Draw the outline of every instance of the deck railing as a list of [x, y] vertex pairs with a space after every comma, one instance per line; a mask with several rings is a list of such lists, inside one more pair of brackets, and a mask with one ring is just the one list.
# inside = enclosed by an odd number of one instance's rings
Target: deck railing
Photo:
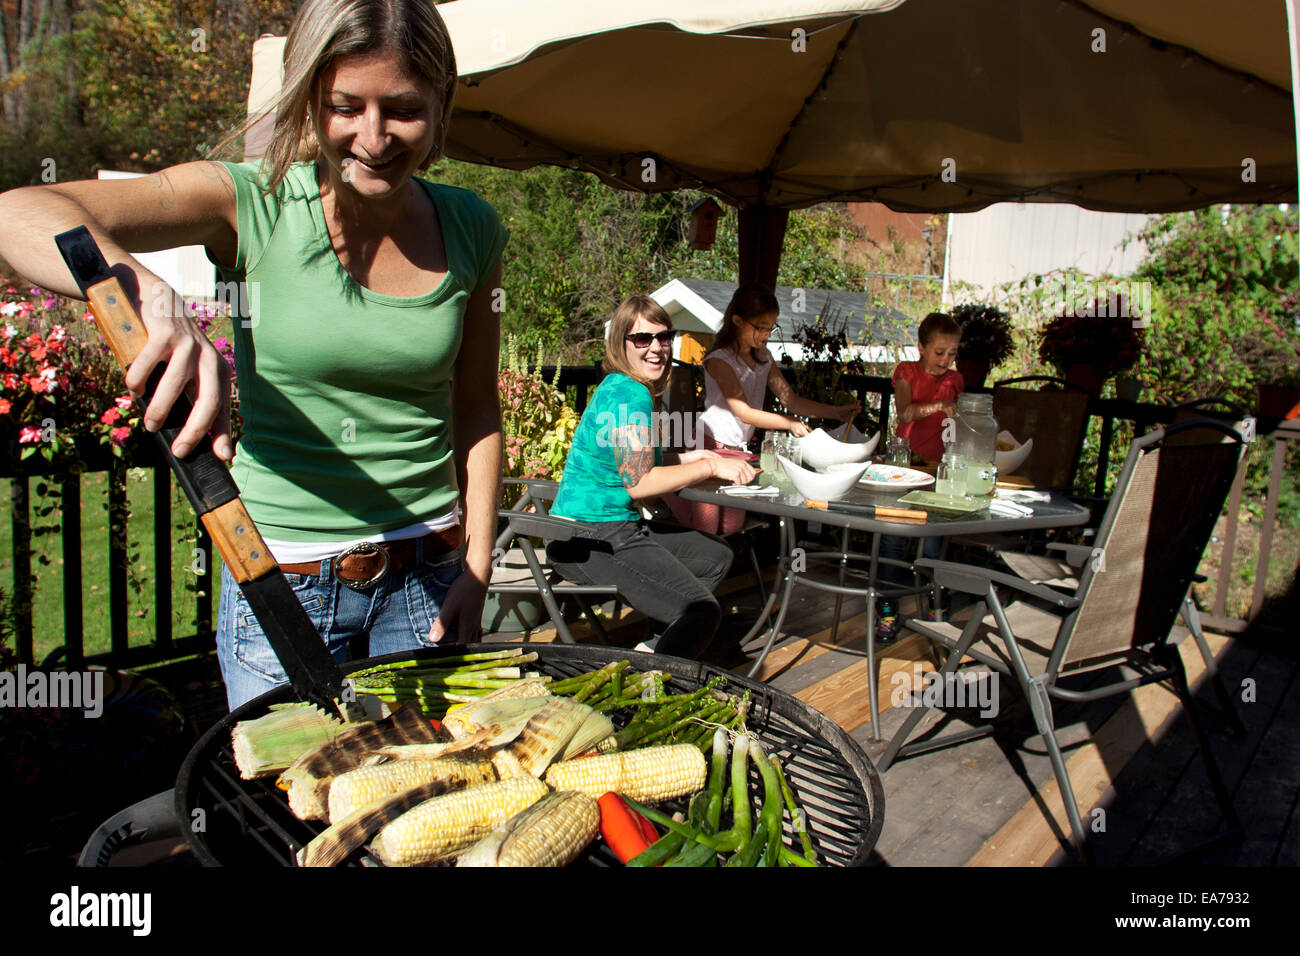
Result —
[[[43, 475], [61, 484], [61, 545], [64, 606], [63, 654], [73, 667], [86, 660], [122, 666], [165, 660], [212, 648], [212, 561], [203, 570], [208, 586], [195, 589], [191, 616], [186, 608], [181, 619], [193, 621], [193, 630], [179, 638], [173, 633], [172, 578], [172, 489], [170, 472], [150, 446], [131, 459], [111, 459], [91, 465], [85, 472], [108, 472], [109, 535], [108, 539], [110, 651], [88, 657], [84, 653], [83, 583], [81, 526], [82, 474]], [[126, 502], [126, 472], [129, 467], [149, 467], [154, 473], [153, 584], [153, 638], [148, 645], [128, 647], [128, 606]], [[1253, 439], [1273, 441], [1269, 480], [1252, 601], [1247, 619], [1229, 617], [1226, 604], [1228, 587], [1233, 572], [1231, 559], [1220, 563], [1213, 610], [1202, 618], [1209, 627], [1228, 632], [1244, 630], [1262, 608], [1287, 443], [1300, 439], [1300, 422], [1260, 419]], [[25, 663], [34, 663], [32, 608], [32, 544], [30, 486], [39, 471], [0, 466], [0, 477], [10, 478], [13, 576], [9, 592], [13, 601], [17, 656]], [[1111, 454], [1122, 455], [1125, 449], [1113, 449], [1116, 421], [1132, 421], [1135, 435], [1173, 420], [1174, 408], [1116, 399], [1093, 398], [1089, 413], [1100, 419], [1101, 438], [1093, 493], [1103, 498]], [[875, 417], [883, 433], [889, 433], [891, 387], [889, 378], [878, 376], [844, 376], [842, 385], [856, 394], [864, 409]], [[560, 367], [557, 385], [580, 414], [603, 374], [596, 365]], [[1233, 487], [1227, 513], [1223, 555], [1234, 556], [1245, 467]], [[213, 555], [205, 529], [195, 520], [197, 547], [205, 555]], [[542, 368], [547, 381], [554, 380], [555, 366]]]

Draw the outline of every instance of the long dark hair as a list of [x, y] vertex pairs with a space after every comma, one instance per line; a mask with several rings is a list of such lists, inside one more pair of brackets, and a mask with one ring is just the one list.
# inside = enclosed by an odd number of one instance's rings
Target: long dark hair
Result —
[[[735, 348], [739, 332], [732, 316], [749, 321], [768, 314], [779, 315], [779, 304], [774, 294], [760, 282], [748, 282], [738, 287], [725, 310], [722, 327], [705, 356], [724, 348]], [[768, 362], [772, 357], [766, 348], [756, 348], [751, 350], [753, 358], [758, 362]]]

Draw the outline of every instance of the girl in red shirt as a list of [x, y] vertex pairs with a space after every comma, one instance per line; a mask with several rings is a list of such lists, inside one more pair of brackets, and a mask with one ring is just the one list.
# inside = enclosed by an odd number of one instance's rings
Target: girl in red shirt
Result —
[[[957, 397], [965, 390], [962, 375], [952, 369], [960, 343], [961, 329], [954, 319], [944, 313], [931, 313], [921, 323], [918, 330], [919, 361], [898, 363], [893, 376], [899, 436], [908, 438], [912, 451], [928, 461], [937, 461], [942, 457], [944, 421], [955, 414]], [[881, 600], [877, 607], [879, 624], [876, 634], [878, 643], [888, 643], [897, 637], [900, 629], [894, 614], [885, 607], [893, 602]], [[906, 540], [900, 536], [884, 535], [881, 542], [880, 557], [904, 560]], [[888, 584], [902, 585], [906, 582], [902, 568], [887, 564], [882, 567], [882, 576]], [[925, 557], [939, 557], [943, 539], [939, 537], [921, 538]]]
[[918, 331], [919, 361], [898, 363], [892, 379], [898, 419], [897, 434], [909, 439], [912, 451], [928, 461], [937, 462], [943, 455], [943, 421], [955, 414], [957, 397], [964, 391], [964, 380], [954, 369], [962, 331], [955, 320], [943, 313], [931, 313], [921, 323]]

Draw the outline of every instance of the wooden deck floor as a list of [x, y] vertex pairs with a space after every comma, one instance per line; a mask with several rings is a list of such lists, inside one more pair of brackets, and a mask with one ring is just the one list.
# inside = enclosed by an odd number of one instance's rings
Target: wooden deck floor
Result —
[[[1179, 644], [1199, 709], [1244, 828], [1242, 835], [1202, 847], [1226, 830], [1188, 726], [1172, 692], [1160, 684], [1141, 688], [1127, 697], [1056, 707], [1058, 733], [1097, 864], [1113, 866], [1150, 866], [1174, 861], [1211, 866], [1294, 866], [1300, 864], [1300, 665], [1296, 646], [1267, 647], [1209, 633], [1208, 639], [1247, 733], [1234, 734], [1218, 710], [1199, 651], [1189, 638]], [[874, 853], [876, 863], [894, 866], [1052, 866], [1076, 864], [1064, 843], [1069, 827], [1047, 753], [1023, 702], [1003, 687], [995, 735], [898, 761], [882, 775], [886, 796], [885, 824]], [[927, 642], [911, 631], [878, 654], [882, 741], [872, 739], [867, 702], [864, 601], [846, 601], [836, 643], [831, 643], [832, 596], [805, 588], [796, 590], [782, 640], [766, 660], [761, 678], [818, 708], [838, 723], [876, 760], [908, 713], [889, 704], [894, 675], [933, 670]], [[753, 620], [760, 606], [752, 575], [731, 578], [719, 591], [727, 616], [715, 647], [718, 662], [744, 674], [753, 655], [742, 655], [733, 644]], [[611, 632], [611, 641], [628, 647], [647, 636], [645, 621], [626, 610]], [[942, 733], [968, 726], [954, 716], [943, 716]], [[554, 640], [550, 629], [530, 634], [530, 640]], [[580, 641], [590, 638], [580, 624], [575, 631]], [[932, 714], [922, 728], [940, 723]]]

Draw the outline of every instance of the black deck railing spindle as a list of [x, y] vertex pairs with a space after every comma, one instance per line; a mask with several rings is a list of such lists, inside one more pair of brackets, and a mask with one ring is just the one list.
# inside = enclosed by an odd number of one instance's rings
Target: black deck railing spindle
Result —
[[154, 548], [155, 580], [155, 644], [161, 653], [169, 653], [172, 647], [172, 537], [170, 467], [160, 464], [154, 468]]
[[79, 667], [84, 659], [84, 628], [80, 475], [73, 473], [64, 477], [61, 490], [64, 624], [64, 637], [68, 667]]
[[12, 549], [14, 584], [12, 593], [13, 623], [15, 630], [15, 646], [20, 662], [34, 663], [33, 652], [32, 604], [33, 592], [31, 574], [31, 533], [28, 477], [18, 476], [11, 479], [11, 509]]
[[124, 659], [129, 645], [128, 627], [127, 564], [128, 559], [127, 538], [128, 534], [127, 521], [126, 466], [119, 458], [110, 466], [108, 488], [109, 518], [108, 527], [109, 547], [110, 633], [110, 647], [112, 659], [118, 661]]

